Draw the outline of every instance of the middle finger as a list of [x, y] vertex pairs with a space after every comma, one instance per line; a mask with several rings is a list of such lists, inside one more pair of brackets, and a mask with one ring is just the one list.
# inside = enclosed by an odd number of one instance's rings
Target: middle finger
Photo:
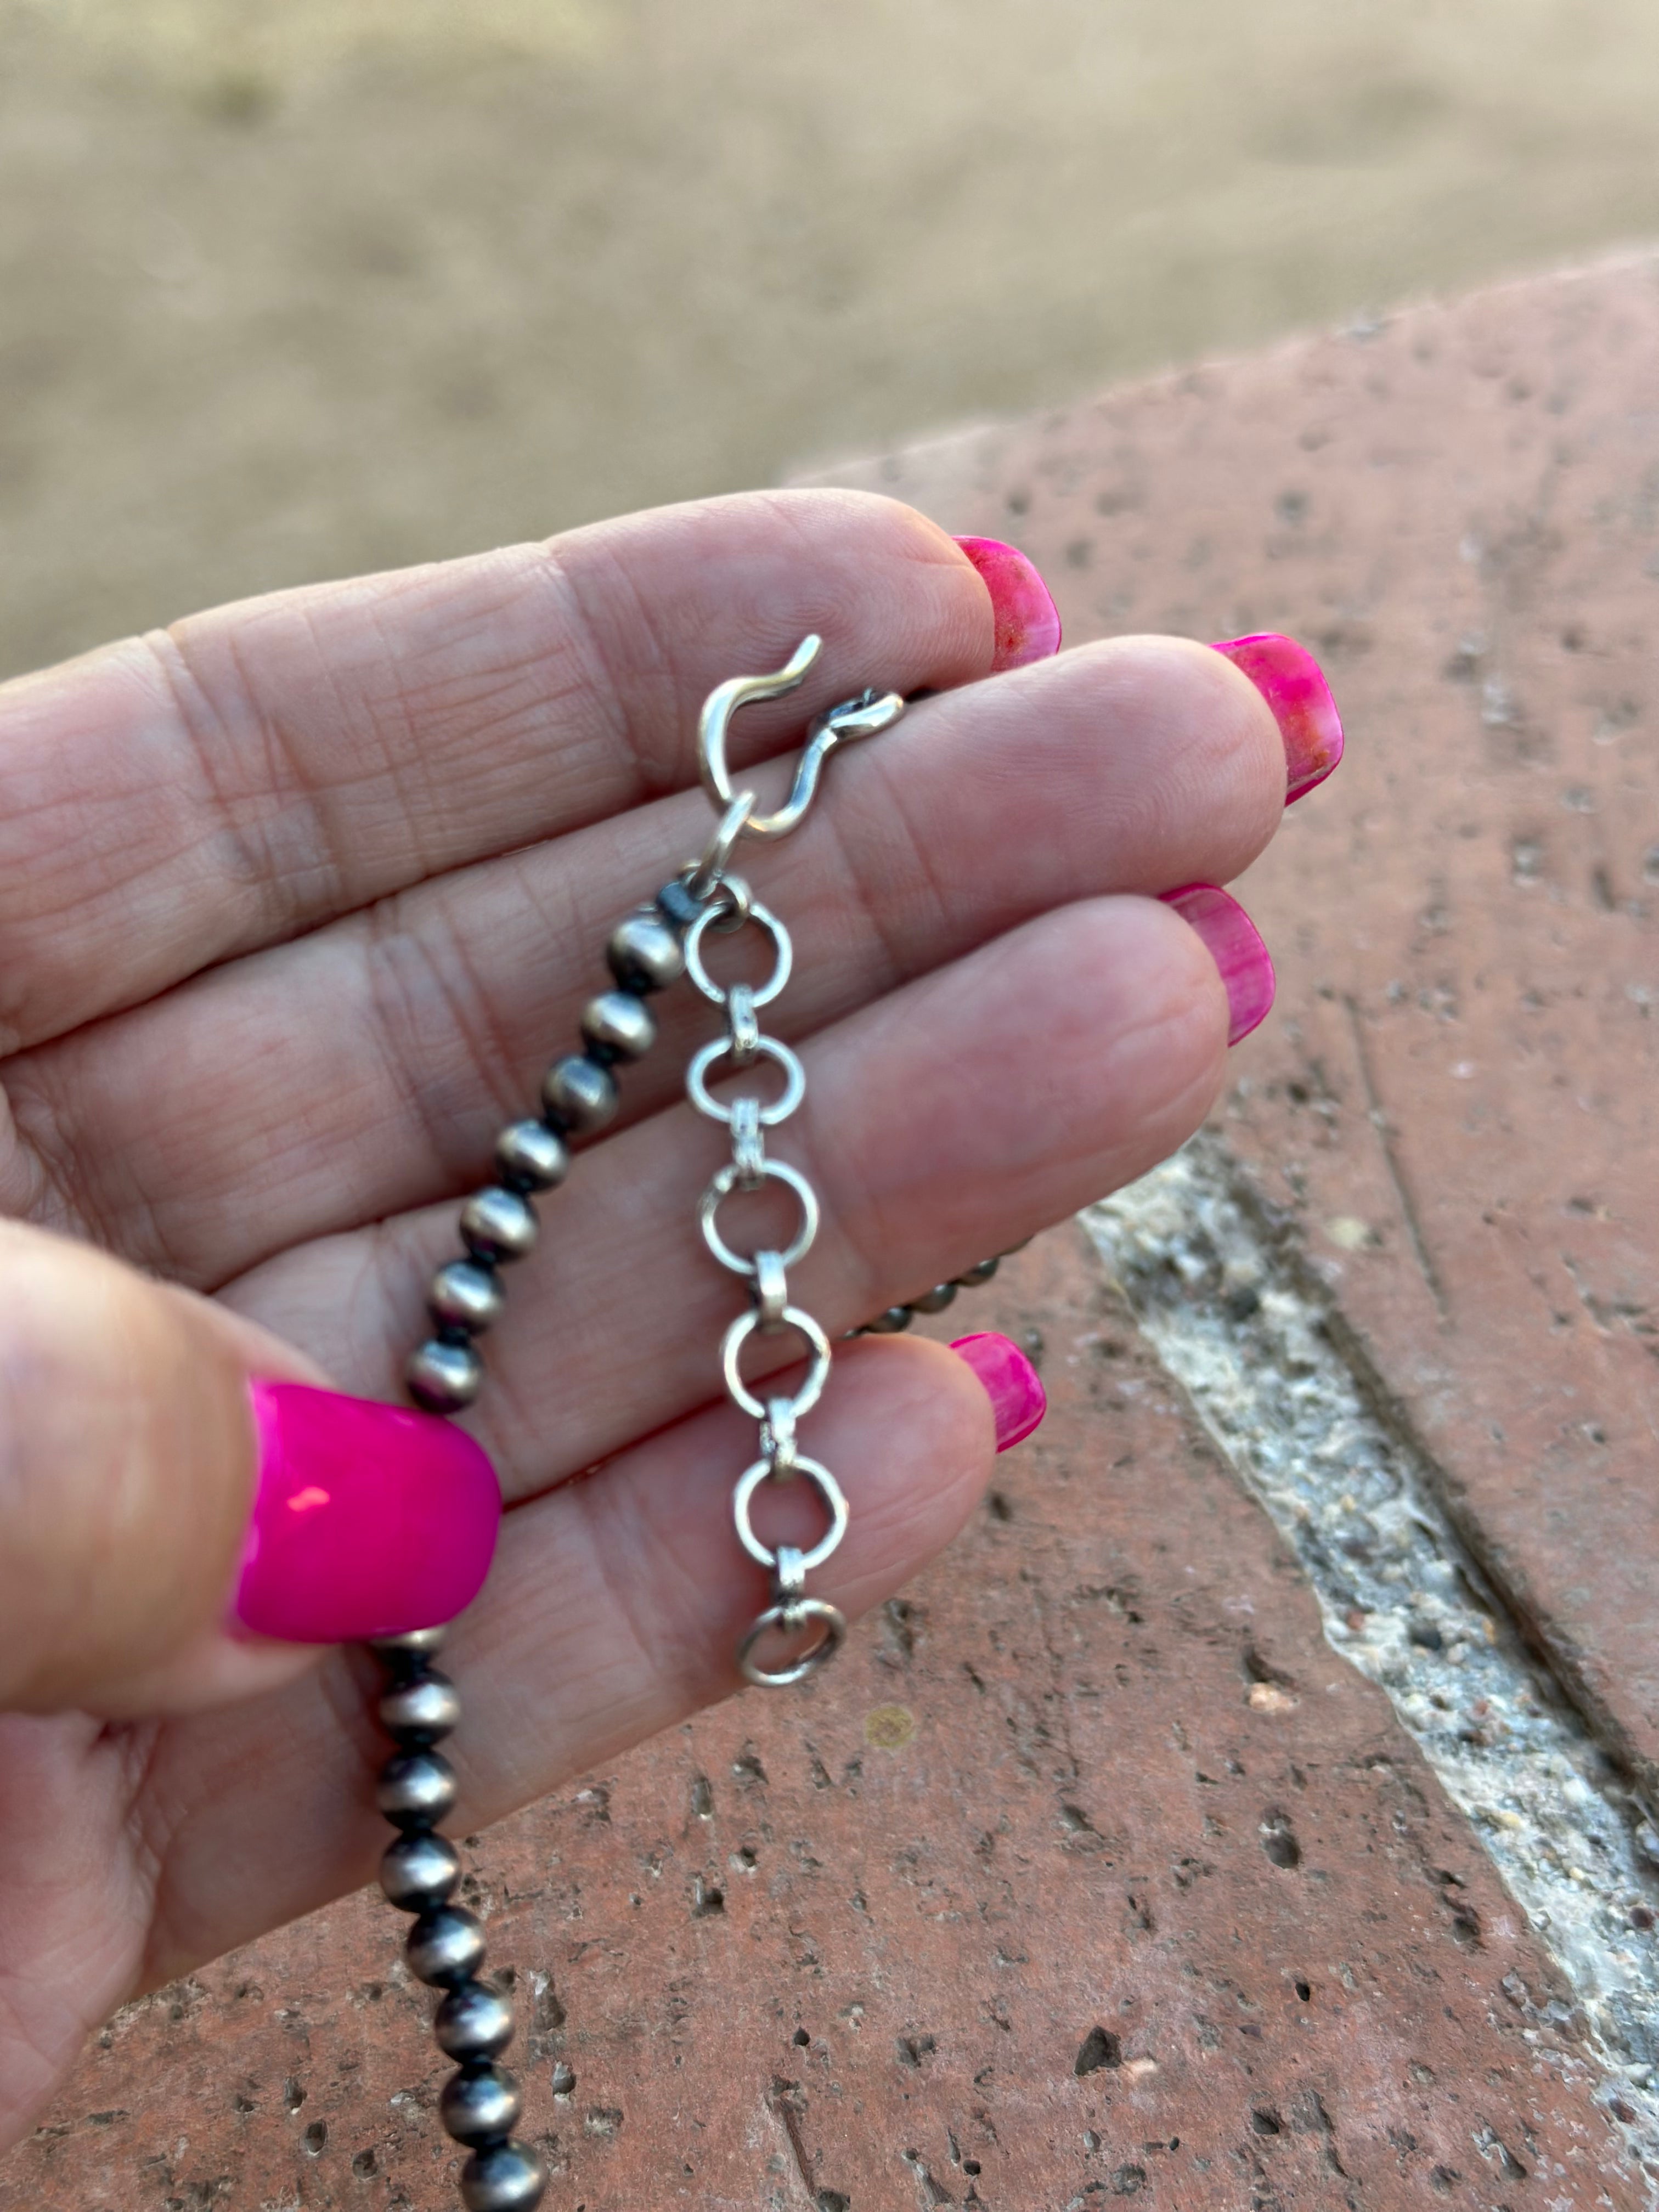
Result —
[[[560, 840], [451, 874], [299, 942], [242, 958], [158, 1000], [13, 1060], [4, 1071], [16, 1127], [51, 1163], [36, 1218], [90, 1234], [137, 1261], [204, 1288], [215, 1286], [289, 1247], [451, 1195], [484, 1173], [495, 1128], [527, 1110], [541, 1067], [568, 1040], [581, 1004], [604, 981], [600, 947], [617, 918], [702, 843], [710, 817], [699, 795], [682, 794]], [[1252, 684], [1218, 654], [1178, 640], [1143, 638], [1094, 646], [919, 705], [896, 730], [833, 764], [831, 799], [790, 847], [753, 869], [757, 894], [777, 903], [798, 944], [796, 978], [772, 1015], [778, 1033], [797, 1038], [1052, 906], [1094, 895], [1231, 878], [1265, 845], [1283, 809], [1285, 760], [1273, 720]], [[664, 1031], [655, 1052], [623, 1080], [623, 1124], [659, 1106], [678, 1090], [690, 1040], [709, 1033], [709, 1009], [686, 991], [653, 1002]]]

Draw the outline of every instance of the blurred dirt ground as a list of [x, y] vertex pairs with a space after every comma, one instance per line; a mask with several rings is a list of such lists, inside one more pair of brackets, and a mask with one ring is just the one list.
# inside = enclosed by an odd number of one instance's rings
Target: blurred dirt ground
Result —
[[772, 479], [811, 456], [880, 446], [970, 416], [1059, 402], [1133, 373], [1659, 230], [1659, 12], [1642, 0], [839, 0], [820, 9], [727, 0], [0, 0], [0, 670], [12, 671], [216, 598], [543, 532], [617, 508]]

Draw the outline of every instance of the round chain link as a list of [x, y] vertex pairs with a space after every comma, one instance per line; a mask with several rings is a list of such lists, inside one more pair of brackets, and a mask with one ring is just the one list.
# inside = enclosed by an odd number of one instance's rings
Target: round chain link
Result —
[[[742, 1163], [736, 1159], [718, 1170], [699, 1202], [699, 1217], [705, 1240], [714, 1258], [731, 1271], [754, 1279], [757, 1274], [757, 1261], [736, 1254], [720, 1234], [716, 1219], [721, 1202], [735, 1189], [745, 1188]], [[772, 1179], [789, 1186], [799, 1200], [802, 1219], [795, 1238], [777, 1255], [784, 1268], [795, 1265], [812, 1246], [820, 1224], [820, 1210], [817, 1198], [803, 1174], [786, 1163], [761, 1158], [757, 1180]]]
[[[819, 1323], [801, 1308], [786, 1304], [779, 1318], [779, 1326], [795, 1328], [811, 1346], [811, 1358], [806, 1378], [787, 1402], [798, 1419], [817, 1404], [828, 1380], [832, 1356], [830, 1340]], [[767, 1407], [744, 1381], [738, 1369], [738, 1358], [744, 1343], [763, 1325], [758, 1309], [750, 1309], [731, 1323], [723, 1340], [720, 1354], [722, 1371], [727, 1391], [734, 1402], [757, 1421], [766, 1419]]]
[[[824, 1564], [842, 1542], [848, 1523], [849, 1508], [835, 1477], [821, 1463], [803, 1455], [795, 1461], [795, 1471], [816, 1487], [829, 1515], [829, 1527], [817, 1546], [798, 1556], [800, 1573], [811, 1572]], [[775, 1569], [789, 1547], [770, 1549], [757, 1535], [750, 1516], [757, 1488], [773, 1475], [771, 1460], [764, 1457], [755, 1462], [740, 1478], [734, 1494], [733, 1509], [738, 1535], [746, 1552], [761, 1565]]]
[[[793, 969], [793, 945], [788, 931], [770, 910], [754, 899], [738, 878], [726, 877], [723, 886], [728, 890], [741, 889], [744, 908], [738, 926], [751, 921], [771, 938], [774, 953], [773, 970], [764, 984], [752, 987], [749, 1003], [757, 1010], [773, 1003], [787, 984]], [[729, 1002], [730, 992], [710, 977], [702, 957], [702, 940], [709, 927], [720, 927], [723, 916], [720, 906], [707, 907], [687, 932], [684, 949], [687, 975], [700, 993], [712, 1003], [724, 1009]]]
[[[805, 1073], [796, 1054], [783, 1043], [763, 1035], [757, 1038], [754, 1056], [769, 1059], [784, 1070], [787, 1083], [782, 1097], [769, 1104], [758, 1105], [757, 1118], [763, 1127], [775, 1127], [796, 1111], [805, 1095]], [[734, 1050], [730, 1036], [714, 1040], [694, 1056], [687, 1073], [687, 1093], [693, 1105], [708, 1118], [730, 1125], [734, 1120], [734, 1104], [723, 1104], [713, 1098], [706, 1086], [709, 1070]]]
[[[832, 1660], [846, 1639], [847, 1623], [839, 1609], [827, 1601], [809, 1597], [790, 1603], [775, 1603], [757, 1617], [738, 1647], [737, 1662], [740, 1672], [753, 1686], [781, 1689], [802, 1681]], [[814, 1624], [821, 1625], [823, 1632], [818, 1640], [790, 1664], [769, 1670], [759, 1665], [753, 1655], [764, 1636], [775, 1630], [791, 1634]]]

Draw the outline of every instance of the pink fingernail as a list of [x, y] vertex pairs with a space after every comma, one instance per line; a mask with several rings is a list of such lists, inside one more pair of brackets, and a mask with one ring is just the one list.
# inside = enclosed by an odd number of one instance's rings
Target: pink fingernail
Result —
[[975, 1372], [991, 1400], [994, 1419], [996, 1449], [999, 1454], [1024, 1440], [1042, 1423], [1047, 1410], [1046, 1393], [1032, 1363], [1011, 1340], [999, 1334], [984, 1333], [953, 1340], [951, 1347]]
[[448, 1621], [476, 1596], [491, 1562], [501, 1510], [499, 1487], [489, 1459], [471, 1437], [434, 1416], [294, 1383], [257, 1381], [250, 1386], [258, 1443], [258, 1486], [234, 1608], [241, 1626], [257, 1634], [293, 1643], [331, 1644], [395, 1634]]
[[995, 629], [994, 673], [1053, 656], [1061, 645], [1060, 623], [1057, 608], [1037, 569], [1026, 556], [1006, 543], [986, 538], [965, 537], [955, 539], [988, 587], [993, 605]]
[[1261, 1024], [1273, 1003], [1277, 986], [1273, 962], [1260, 933], [1239, 902], [1218, 886], [1198, 884], [1162, 894], [1163, 902], [1171, 906], [1198, 933], [1216, 963], [1226, 992], [1231, 1016], [1228, 1043], [1235, 1044]]
[[1335, 702], [1318, 663], [1306, 649], [1288, 637], [1275, 634], [1255, 634], [1216, 643], [1213, 647], [1249, 676], [1268, 703], [1279, 724], [1287, 760], [1287, 807], [1323, 781], [1340, 763], [1344, 749], [1344, 731]]

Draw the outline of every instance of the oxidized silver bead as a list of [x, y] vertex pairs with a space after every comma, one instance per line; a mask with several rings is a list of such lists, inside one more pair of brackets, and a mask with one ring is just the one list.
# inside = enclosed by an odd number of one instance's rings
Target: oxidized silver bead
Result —
[[898, 1333], [908, 1328], [915, 1318], [913, 1310], [908, 1304], [898, 1304], [890, 1307], [864, 1325], [866, 1333], [876, 1334]]
[[460, 2175], [460, 2193], [468, 2212], [532, 2212], [539, 2204], [548, 2182], [547, 2169], [539, 2154], [532, 2147], [516, 2140], [480, 2149], [466, 2160]]
[[397, 1825], [410, 1823], [433, 1824], [444, 1818], [453, 1808], [457, 1794], [456, 1776], [445, 1758], [434, 1750], [395, 1754], [381, 1770], [377, 1784], [376, 1804], [382, 1815]]
[[471, 2145], [507, 2136], [521, 2114], [522, 2099], [515, 2077], [500, 2066], [468, 2067], [452, 2076], [443, 2087], [439, 2108], [441, 2123], [453, 2139]]
[[996, 1274], [1000, 1263], [999, 1257], [993, 1257], [977, 1263], [959, 1273], [954, 1279], [957, 1285], [969, 1288], [980, 1286], [988, 1282]]
[[958, 1292], [955, 1282], [946, 1282], [936, 1285], [908, 1301], [915, 1312], [930, 1315], [943, 1311], [953, 1303]]
[[412, 1656], [429, 1657], [441, 1650], [448, 1633], [447, 1625], [415, 1630], [389, 1637], [374, 1638], [368, 1647], [375, 1656], [384, 1660]]
[[477, 2063], [498, 2055], [511, 2042], [514, 2024], [511, 2006], [493, 1983], [476, 1980], [449, 1990], [438, 2007], [433, 2021], [435, 2041], [445, 2054], [461, 2063]]
[[495, 1147], [496, 1163], [503, 1174], [538, 1189], [551, 1188], [562, 1182], [569, 1169], [568, 1152], [558, 1134], [538, 1119], [525, 1119], [502, 1130]]
[[416, 1404], [431, 1413], [449, 1414], [471, 1404], [483, 1383], [483, 1370], [477, 1354], [469, 1346], [449, 1344], [433, 1338], [420, 1346], [410, 1357], [404, 1370], [405, 1386]]
[[649, 1050], [656, 1037], [656, 1022], [640, 998], [622, 990], [606, 992], [592, 1000], [583, 1011], [580, 1028], [589, 1043], [606, 1048], [628, 1060], [637, 1060]]
[[382, 1726], [396, 1738], [406, 1738], [422, 1747], [451, 1733], [460, 1718], [460, 1701], [453, 1682], [435, 1669], [413, 1680], [388, 1689], [379, 1702], [378, 1712]]
[[449, 1899], [460, 1881], [460, 1862], [453, 1845], [445, 1838], [428, 1832], [399, 1836], [388, 1845], [380, 1863], [380, 1881], [386, 1897], [397, 1908], [422, 1914], [434, 1911]]
[[428, 1309], [441, 1326], [465, 1328], [477, 1334], [489, 1328], [499, 1316], [505, 1299], [501, 1285], [489, 1268], [464, 1260], [448, 1263], [433, 1277], [428, 1290]]
[[535, 1246], [538, 1225], [537, 1215], [526, 1198], [499, 1186], [490, 1186], [475, 1194], [461, 1209], [459, 1225], [463, 1240], [476, 1257], [491, 1262], [508, 1261], [526, 1256]]
[[544, 1107], [563, 1127], [576, 1133], [588, 1133], [605, 1127], [616, 1115], [619, 1102], [616, 1084], [606, 1069], [583, 1055], [569, 1054], [554, 1063], [544, 1079], [542, 1095]]
[[606, 947], [606, 960], [615, 978], [623, 988], [659, 989], [672, 983], [685, 971], [684, 947], [675, 933], [651, 910], [646, 909], [629, 915], [614, 931]]
[[434, 1985], [454, 1984], [470, 1979], [484, 1956], [485, 1944], [483, 1926], [476, 1916], [464, 1907], [444, 1905], [424, 1913], [410, 1927], [404, 1951], [410, 1969], [420, 1980]]

